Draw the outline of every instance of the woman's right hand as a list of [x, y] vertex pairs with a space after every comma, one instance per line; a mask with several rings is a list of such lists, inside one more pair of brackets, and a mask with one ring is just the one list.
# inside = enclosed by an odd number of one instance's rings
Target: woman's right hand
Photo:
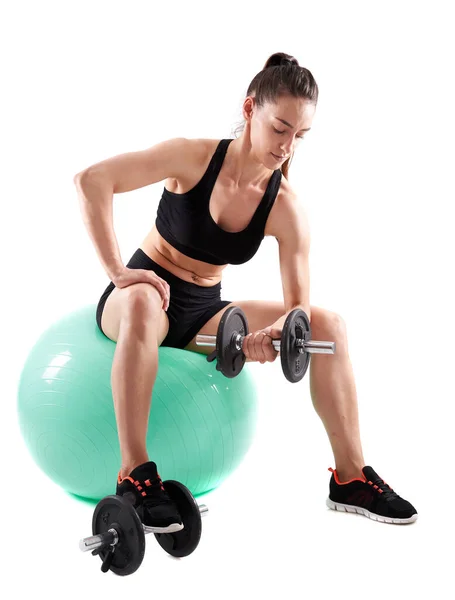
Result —
[[124, 267], [124, 269], [112, 279], [112, 281], [116, 287], [121, 289], [133, 284], [140, 283], [147, 283], [152, 285], [157, 289], [161, 296], [163, 301], [163, 308], [166, 312], [168, 310], [170, 298], [170, 287], [168, 283], [157, 275], [153, 270], [143, 269], [132, 269], [128, 267]]

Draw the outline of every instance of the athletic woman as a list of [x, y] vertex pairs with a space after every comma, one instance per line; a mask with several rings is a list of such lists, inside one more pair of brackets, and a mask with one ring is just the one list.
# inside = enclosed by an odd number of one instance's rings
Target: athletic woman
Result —
[[[271, 55], [263, 69], [251, 80], [243, 105], [244, 129], [239, 139], [197, 139], [175, 138], [159, 143], [145, 150], [118, 155], [93, 165], [74, 176], [84, 222], [110, 282], [99, 301], [96, 317], [101, 332], [116, 343], [111, 380], [121, 453], [121, 463], [117, 481], [116, 494], [129, 494], [144, 524], [165, 532], [177, 531], [183, 527], [177, 508], [166, 494], [156, 465], [147, 454], [146, 437], [152, 394], [158, 366], [158, 349], [160, 345], [204, 352], [194, 341], [198, 333], [215, 335], [224, 310], [235, 304], [245, 312], [251, 333], [244, 340], [243, 349], [248, 361], [273, 362], [277, 356], [271, 338], [279, 338], [286, 316], [298, 306], [310, 317], [313, 338], [336, 342], [335, 355], [312, 355], [309, 372], [312, 403], [326, 430], [333, 451], [336, 468], [331, 470], [327, 503], [329, 508], [362, 514], [376, 520], [391, 523], [410, 523], [418, 517], [414, 507], [395, 493], [364, 460], [360, 436], [356, 388], [349, 354], [345, 322], [338, 313], [310, 305], [309, 259], [310, 235], [307, 213], [288, 179], [289, 164], [299, 144], [311, 127], [318, 99], [318, 87], [310, 71], [284, 52]], [[284, 301], [221, 300], [221, 275], [227, 264], [243, 264], [255, 255], [265, 235], [277, 239]], [[134, 190], [161, 181], [165, 181], [155, 224], [127, 263], [123, 265], [113, 226], [113, 195]]]

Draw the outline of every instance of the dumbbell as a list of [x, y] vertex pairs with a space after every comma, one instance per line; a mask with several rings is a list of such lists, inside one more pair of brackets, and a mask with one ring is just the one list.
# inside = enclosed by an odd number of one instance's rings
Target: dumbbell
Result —
[[183, 529], [173, 533], [159, 533], [152, 527], [144, 525], [132, 503], [123, 496], [115, 495], [108, 495], [100, 501], [95, 508], [92, 520], [92, 536], [80, 540], [79, 547], [83, 552], [92, 551], [92, 555], [99, 555], [103, 562], [101, 568], [102, 572], [112, 571], [116, 574], [122, 576], [134, 573], [142, 563], [145, 551], [145, 534], [154, 533], [155, 537], [162, 548], [171, 555], [175, 557], [185, 557], [192, 553], [196, 548], [200, 540], [202, 529], [201, 517], [208, 512], [207, 506], [197, 504], [189, 489], [178, 481], [168, 480], [163, 482], [163, 486], [170, 497], [176, 504], [182, 519]]
[[[272, 341], [273, 348], [280, 352], [282, 369], [287, 380], [293, 383], [300, 381], [304, 376], [308, 367], [311, 354], [335, 354], [336, 342], [318, 341], [311, 340], [311, 328], [307, 314], [302, 310], [298, 308], [290, 312], [282, 329], [281, 339]], [[217, 358], [217, 369], [230, 378], [237, 376], [245, 365], [246, 357], [242, 349], [244, 339], [248, 334], [248, 326], [246, 316], [240, 308], [233, 306], [225, 311], [220, 321], [216, 336], [200, 334], [196, 336], [196, 345], [201, 346], [213, 347], [217, 349], [207, 356], [207, 361], [211, 362]]]

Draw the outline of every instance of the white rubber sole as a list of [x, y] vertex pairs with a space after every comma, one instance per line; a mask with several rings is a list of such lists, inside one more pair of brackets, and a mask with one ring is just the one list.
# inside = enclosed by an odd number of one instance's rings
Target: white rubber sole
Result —
[[372, 513], [366, 509], [357, 506], [341, 504], [341, 503], [334, 502], [327, 496], [326, 504], [330, 509], [335, 510], [342, 512], [356, 513], [367, 517], [371, 519], [376, 521], [381, 522], [392, 524], [406, 524], [411, 523], [416, 521], [418, 517], [418, 514], [411, 515], [412, 517], [405, 519], [391, 518], [382, 516]]
[[183, 524], [176, 524], [178, 523], [165, 527], [155, 527], [147, 526], [143, 524], [143, 526], [145, 533], [174, 533], [180, 531], [185, 528]]

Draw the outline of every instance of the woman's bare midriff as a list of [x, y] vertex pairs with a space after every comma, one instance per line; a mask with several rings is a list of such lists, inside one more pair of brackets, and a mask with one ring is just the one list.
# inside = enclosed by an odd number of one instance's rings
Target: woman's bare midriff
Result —
[[184, 255], [171, 246], [159, 233], [154, 225], [152, 229], [139, 247], [153, 260], [168, 271], [175, 275], [181, 279], [204, 287], [214, 286], [221, 281], [221, 274], [226, 265], [222, 266], [212, 265], [192, 259]]
[[[221, 227], [230, 232], [241, 231], [247, 226], [254, 214], [266, 190], [268, 180], [266, 179], [259, 185], [249, 187], [245, 189], [233, 188], [226, 172], [225, 164], [228, 163], [229, 149], [212, 192], [209, 204], [210, 213], [214, 221]], [[193, 259], [183, 254], [170, 245], [159, 233], [154, 225], [150, 232], [143, 241], [140, 247], [150, 258], [167, 270], [181, 279], [201, 286], [208, 287], [218, 284], [221, 280], [223, 271], [227, 265], [214, 265]], [[187, 159], [188, 167], [185, 178], [169, 178], [165, 180], [165, 187], [168, 191], [178, 194], [183, 194], [192, 189], [202, 178], [206, 170], [220, 140], [212, 139], [200, 139], [195, 151]], [[271, 212], [266, 226], [265, 235], [273, 235], [273, 220], [279, 198], [285, 191], [286, 183], [283, 177], [277, 200]]]

